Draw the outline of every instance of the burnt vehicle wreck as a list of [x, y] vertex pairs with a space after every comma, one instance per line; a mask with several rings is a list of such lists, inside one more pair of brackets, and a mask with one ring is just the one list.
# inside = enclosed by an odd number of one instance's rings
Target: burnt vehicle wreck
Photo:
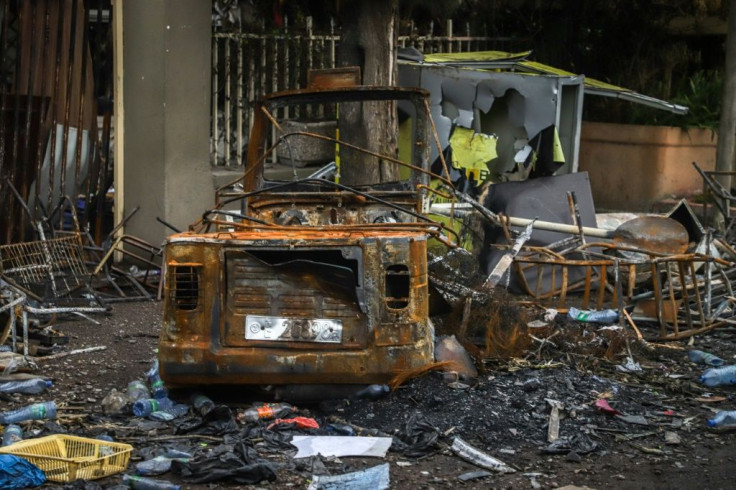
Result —
[[[397, 373], [433, 362], [433, 332], [428, 317], [427, 241], [434, 237], [447, 242], [442, 226], [423, 215], [428, 199], [430, 140], [427, 92], [418, 89], [353, 86], [287, 92], [266, 97], [257, 108], [243, 178], [218, 192], [218, 204], [188, 231], [170, 236], [165, 247], [164, 323], [159, 343], [160, 373], [167, 385], [224, 384], [360, 384], [386, 382]], [[386, 106], [397, 112], [398, 151], [382, 153], [359, 146], [372, 135], [353, 131], [347, 121], [350, 111], [374, 110]], [[286, 163], [299, 161], [299, 151], [313, 144], [328, 144], [335, 160], [329, 167], [335, 171], [299, 178], [295, 163], [288, 181], [277, 181], [264, 174], [267, 159], [276, 152], [287, 155]], [[303, 117], [312, 112], [335, 119], [335, 137], [299, 130], [287, 132], [278, 120], [281, 115]], [[357, 157], [362, 165], [389, 166], [395, 178], [390, 181], [341, 183], [341, 168]]]

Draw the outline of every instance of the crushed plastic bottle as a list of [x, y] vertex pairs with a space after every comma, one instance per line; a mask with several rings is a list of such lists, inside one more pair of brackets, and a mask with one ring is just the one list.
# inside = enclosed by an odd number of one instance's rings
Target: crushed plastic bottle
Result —
[[147, 416], [154, 412], [156, 412], [173, 406], [173, 402], [167, 398], [160, 399], [144, 399], [133, 402], [132, 411], [135, 416]]
[[130, 401], [134, 403], [135, 402], [142, 399], [151, 399], [151, 394], [147, 386], [140, 380], [134, 380], [129, 383], [127, 389], [127, 395]]
[[137, 490], [179, 490], [180, 486], [165, 480], [157, 480], [135, 475], [123, 475], [123, 483], [128, 485], [131, 488]]
[[614, 323], [618, 321], [618, 312], [612, 309], [600, 310], [580, 310], [574, 307], [570, 307], [568, 311], [568, 318], [582, 322], [593, 323]]
[[247, 409], [242, 413], [238, 415], [238, 420], [242, 422], [256, 422], [260, 420], [267, 420], [279, 418], [283, 418], [291, 413], [296, 412], [296, 408], [289, 404], [285, 403], [270, 403]]
[[713, 387], [731, 384], [736, 384], [736, 365], [730, 365], [721, 367], [709, 369], [700, 376], [700, 382], [709, 387]]
[[0, 414], [0, 424], [5, 425], [30, 420], [52, 419], [57, 417], [57, 408], [54, 401], [29, 405], [18, 409]]
[[172, 461], [176, 460], [185, 463], [189, 461], [189, 458], [184, 458], [180, 457], [172, 458], [165, 455], [161, 455], [146, 461], [141, 462], [136, 464], [135, 470], [138, 475], [145, 476], [156, 476], [166, 473], [171, 470]]
[[184, 404], [173, 404], [168, 407], [161, 407], [160, 409], [149, 414], [149, 418], [156, 419], [154, 420], [170, 421], [185, 415], [189, 412], [189, 406]]
[[147, 377], [150, 385], [153, 398], [159, 399], [168, 398], [168, 391], [164, 384], [164, 383], [159, 374], [159, 364], [157, 358], [153, 364], [151, 368], [147, 373]]
[[697, 350], [691, 350], [688, 352], [688, 356], [691, 362], [696, 363], [704, 364], [716, 367], [721, 367], [725, 362], [720, 358], [712, 354], [703, 351]]
[[54, 384], [50, 381], [44, 380], [40, 378], [35, 378], [19, 381], [11, 381], [0, 383], [0, 392], [5, 393], [39, 394], [43, 392]]
[[191, 395], [190, 401], [194, 408], [200, 415], [204, 417], [213, 410], [214, 410], [215, 406], [214, 402], [206, 396], [200, 393], [195, 393]]
[[13, 424], [6, 426], [3, 431], [2, 436], [2, 446], [7, 446], [23, 440], [23, 432], [20, 426]]
[[727, 427], [736, 426], [736, 411], [718, 411], [713, 418], [707, 421], [707, 425], [710, 427]]

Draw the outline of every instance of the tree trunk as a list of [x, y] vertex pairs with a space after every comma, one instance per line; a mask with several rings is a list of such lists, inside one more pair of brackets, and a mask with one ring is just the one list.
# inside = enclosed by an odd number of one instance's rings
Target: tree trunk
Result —
[[[731, 0], [729, 14], [723, 94], [718, 135], [716, 170], [721, 171], [734, 171], [733, 165], [736, 152], [736, 0]], [[722, 176], [717, 179], [727, 189], [731, 189], [731, 176]]]
[[[397, 75], [396, 49], [398, 0], [359, 0], [344, 3], [340, 15], [342, 34], [338, 54], [339, 66], [360, 66], [363, 85], [396, 85]], [[397, 117], [395, 102], [371, 102], [367, 103], [342, 103], [339, 109], [339, 123], [341, 139], [380, 154], [397, 158]], [[340, 180], [347, 185], [372, 184], [397, 180], [399, 174], [397, 165], [341, 146], [340, 153]]]

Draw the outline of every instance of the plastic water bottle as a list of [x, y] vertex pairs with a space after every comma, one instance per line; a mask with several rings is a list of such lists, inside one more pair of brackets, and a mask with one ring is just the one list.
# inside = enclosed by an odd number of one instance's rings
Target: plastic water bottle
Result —
[[187, 414], [189, 410], [189, 406], [184, 404], [172, 404], [172, 406], [167, 407], [163, 407], [158, 410], [151, 413], [149, 417], [156, 420], [169, 421], [178, 418]]
[[147, 416], [154, 412], [162, 410], [166, 408], [169, 408], [174, 404], [169, 398], [163, 398], [159, 399], [144, 399], [133, 402], [132, 411], [135, 416]]
[[215, 406], [214, 402], [206, 396], [200, 393], [195, 393], [191, 395], [190, 400], [195, 409], [200, 415], [204, 417], [213, 410], [214, 410]]
[[613, 323], [618, 321], [618, 312], [612, 309], [600, 310], [601, 311], [591, 310], [580, 310], [574, 307], [570, 307], [568, 311], [568, 318], [582, 322], [595, 323]]
[[703, 351], [697, 350], [691, 350], [688, 352], [688, 356], [691, 362], [704, 364], [716, 367], [722, 366], [724, 362], [722, 359], [712, 354]]
[[148, 388], [142, 381], [138, 380], [134, 380], [129, 383], [127, 389], [127, 395], [130, 401], [134, 402], [138, 400], [151, 398], [151, 394]]
[[179, 490], [180, 486], [164, 480], [157, 480], [134, 475], [123, 475], [123, 483], [126, 484], [131, 488], [137, 490]]
[[148, 372], [147, 375], [153, 396], [153, 398], [160, 399], [168, 397], [168, 391], [165, 386], [159, 374], [159, 365], [158, 360], [155, 360], [151, 368]]
[[138, 475], [147, 476], [154, 476], [163, 474], [167, 472], [171, 469], [172, 461], [176, 460], [184, 463], [188, 462], [191, 455], [185, 458], [181, 457], [176, 457], [172, 458], [165, 454], [146, 461], [141, 462], [136, 464], [136, 468], [135, 470]]
[[7, 446], [13, 444], [22, 440], [23, 432], [20, 426], [12, 424], [5, 427], [3, 431], [2, 438], [2, 446]]
[[269, 404], [264, 404], [260, 406], [247, 409], [237, 417], [240, 421], [251, 422], [256, 422], [260, 420], [267, 420], [279, 418], [283, 418], [287, 415], [296, 411], [296, 408], [289, 404], [285, 403], [273, 403]]
[[12, 381], [0, 383], [0, 392], [5, 393], [39, 394], [45, 391], [49, 387], [51, 387], [53, 383], [50, 381], [44, 380], [40, 378], [35, 378], [19, 381]]
[[374, 384], [366, 387], [356, 392], [353, 396], [353, 398], [360, 399], [371, 399], [373, 400], [381, 398], [390, 392], [390, 387], [387, 385], [378, 384]]
[[39, 403], [27, 406], [11, 411], [0, 414], [0, 424], [5, 425], [30, 420], [52, 419], [56, 417], [57, 413], [57, 408], [54, 401], [49, 402]]
[[700, 376], [700, 381], [708, 387], [713, 387], [730, 384], [736, 384], [736, 365], [725, 366], [716, 368], [712, 368], [708, 370]]
[[708, 420], [707, 423], [709, 427], [717, 427], [732, 426], [736, 426], [736, 411], [719, 411], [713, 418]]

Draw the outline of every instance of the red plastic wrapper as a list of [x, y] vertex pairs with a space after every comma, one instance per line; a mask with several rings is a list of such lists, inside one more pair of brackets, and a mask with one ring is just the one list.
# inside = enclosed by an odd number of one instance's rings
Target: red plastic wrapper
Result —
[[267, 426], [267, 429], [270, 429], [275, 426], [281, 424], [285, 424], [296, 423], [296, 428], [303, 429], [319, 429], [319, 425], [315, 419], [306, 417], [293, 417], [295, 418], [283, 419], [277, 419]]
[[613, 415], [620, 415], [621, 412], [611, 407], [608, 402], [604, 399], [598, 399], [594, 405], [601, 411], [608, 414]]

